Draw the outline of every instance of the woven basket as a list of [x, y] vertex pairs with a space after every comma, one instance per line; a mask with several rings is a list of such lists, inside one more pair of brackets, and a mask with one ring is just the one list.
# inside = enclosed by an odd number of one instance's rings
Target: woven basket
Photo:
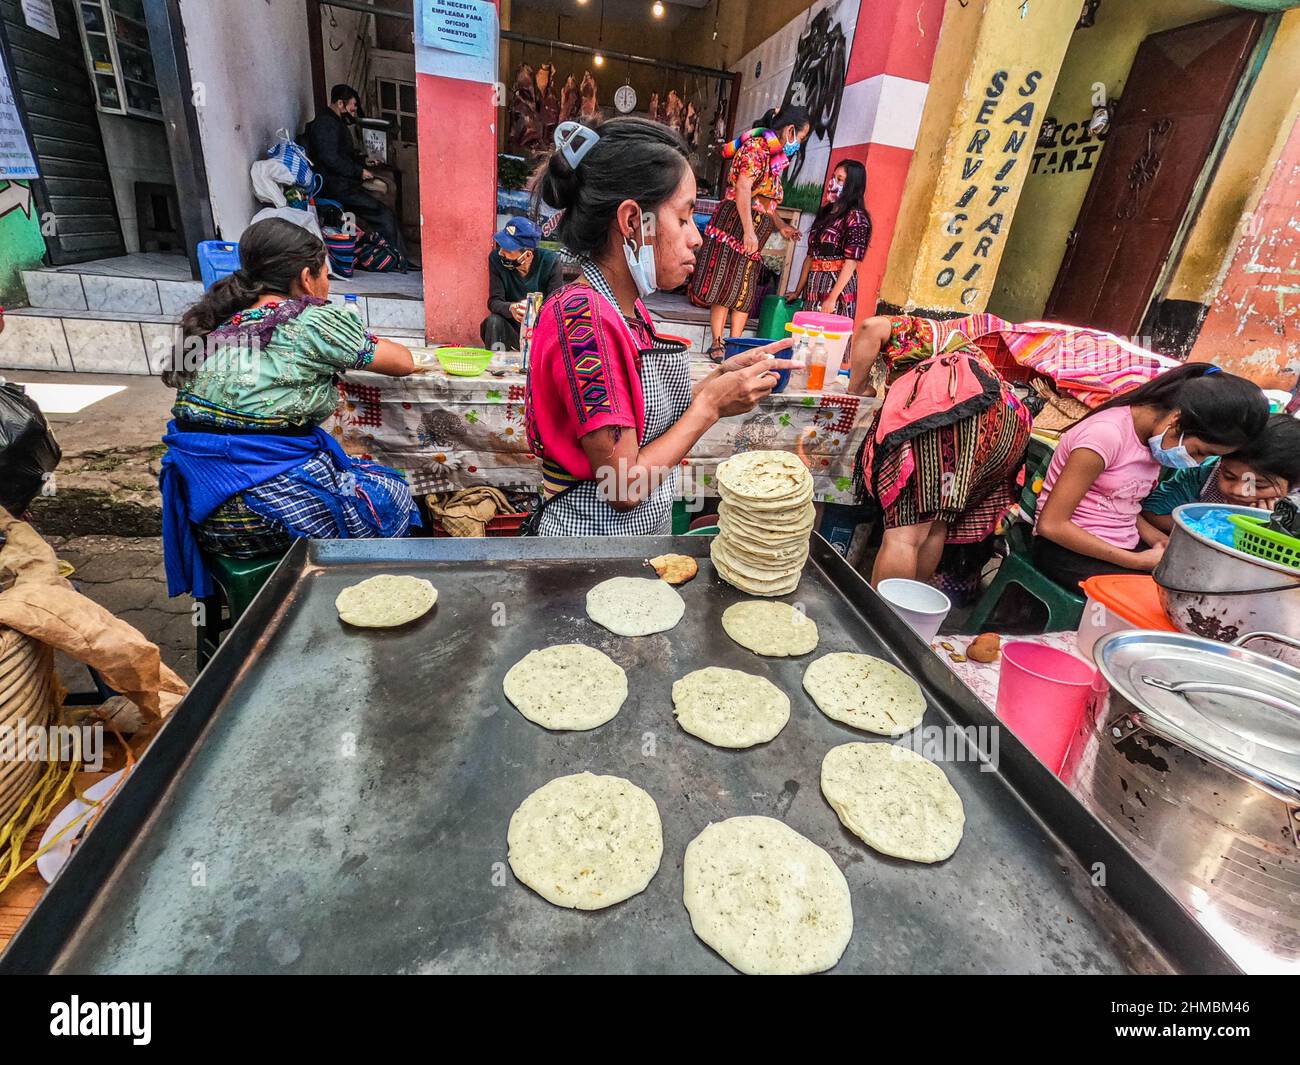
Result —
[[[53, 657], [50, 648], [11, 629], [0, 627], [0, 751], [16, 744], [21, 730], [47, 726], [52, 721]], [[48, 763], [24, 758], [19, 750], [19, 757], [0, 761], [0, 824], [7, 822]]]

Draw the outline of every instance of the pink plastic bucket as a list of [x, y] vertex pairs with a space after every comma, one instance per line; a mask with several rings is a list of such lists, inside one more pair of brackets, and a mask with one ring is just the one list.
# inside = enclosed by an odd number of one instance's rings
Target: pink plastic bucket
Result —
[[1082, 719], [1093, 687], [1095, 668], [1078, 657], [1050, 647], [1024, 641], [1014, 641], [1003, 644], [996, 714], [1053, 773], [1060, 773], [1067, 752]]

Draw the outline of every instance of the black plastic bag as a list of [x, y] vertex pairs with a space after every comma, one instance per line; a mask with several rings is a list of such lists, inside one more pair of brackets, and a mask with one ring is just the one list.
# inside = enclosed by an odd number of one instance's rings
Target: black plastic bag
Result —
[[61, 458], [61, 450], [45, 418], [36, 402], [28, 396], [19, 384], [5, 383], [0, 386], [0, 505], [15, 516], [21, 515], [40, 492], [47, 475], [53, 472]]

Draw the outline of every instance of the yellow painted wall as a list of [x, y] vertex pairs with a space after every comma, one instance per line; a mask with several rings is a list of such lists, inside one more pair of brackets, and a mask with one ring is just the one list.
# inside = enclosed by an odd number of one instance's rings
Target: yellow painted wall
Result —
[[[1036, 150], [1037, 164], [1027, 179], [988, 309], [1012, 321], [1032, 320], [1042, 316], [1066, 250], [1066, 239], [1075, 224], [1101, 152], [1088, 153], [1092, 167], [1061, 172], [1061, 146], [1054, 161], [1051, 150]], [[1141, 40], [1153, 33], [1230, 13], [1232, 9], [1211, 0], [1120, 0], [1101, 4], [1095, 26], [1074, 32], [1047, 111], [1062, 124], [1086, 122], [1093, 110], [1093, 95], [1099, 82], [1109, 98], [1120, 97]], [[1083, 146], [1076, 144], [1076, 166], [1083, 155]]]
[[946, 11], [917, 144], [880, 298], [902, 306], [973, 313], [986, 307], [1029, 167], [1034, 142], [1080, 10], [1074, 3], [1024, 3], [1020, 0], [973, 0], [968, 5], [950, 4]]
[[1249, 211], [1266, 183], [1300, 106], [1300, 10], [1291, 10], [1282, 18], [1275, 38], [1194, 223], [1166, 295], [1170, 299], [1209, 303], [1215, 294], [1220, 275], [1232, 251], [1243, 214]]

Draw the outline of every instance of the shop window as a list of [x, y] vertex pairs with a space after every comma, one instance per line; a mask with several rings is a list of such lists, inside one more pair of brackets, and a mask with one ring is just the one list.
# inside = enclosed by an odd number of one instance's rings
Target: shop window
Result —
[[380, 116], [390, 124], [390, 130], [400, 141], [413, 142], [417, 140], [416, 95], [415, 84], [376, 78], [376, 93], [379, 103]]

